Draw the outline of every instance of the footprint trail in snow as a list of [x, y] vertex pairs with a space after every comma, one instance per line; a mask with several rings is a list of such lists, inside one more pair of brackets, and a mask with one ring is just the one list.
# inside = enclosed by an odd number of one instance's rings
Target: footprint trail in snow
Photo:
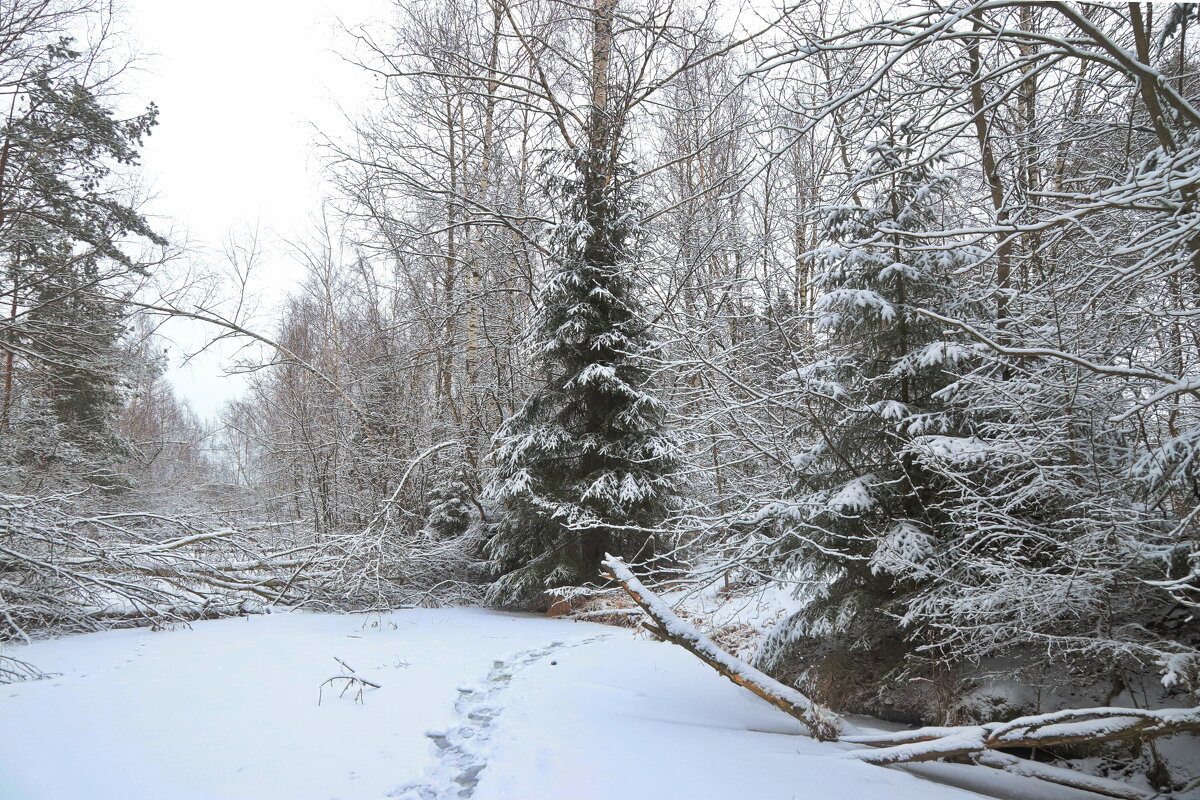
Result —
[[427, 733], [436, 748], [436, 762], [424, 781], [400, 786], [386, 796], [400, 800], [460, 800], [472, 797], [490, 753], [490, 741], [503, 706], [500, 696], [507, 690], [516, 672], [562, 650], [592, 643], [609, 637], [602, 635], [572, 642], [555, 641], [545, 646], [520, 652], [504, 660], [497, 660], [483, 682], [476, 685], [460, 687], [454, 711], [459, 720], [446, 730]]

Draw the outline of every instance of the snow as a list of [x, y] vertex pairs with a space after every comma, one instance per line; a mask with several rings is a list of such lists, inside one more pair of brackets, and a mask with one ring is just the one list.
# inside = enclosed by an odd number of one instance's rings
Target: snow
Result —
[[976, 437], [959, 437], [935, 435], [920, 436], [914, 440], [914, 444], [925, 449], [930, 456], [950, 463], [967, 464], [985, 460], [989, 455], [989, 447], [987, 443]]
[[837, 512], [844, 512], [865, 511], [875, 506], [875, 501], [871, 494], [870, 488], [875, 480], [875, 475], [867, 474], [853, 479], [840, 487], [827, 504], [830, 509]]
[[[59, 676], [0, 687], [0, 798], [7, 800], [162, 800], [356, 800], [466, 798], [497, 800], [620, 798], [624, 800], [725, 799], [752, 794], [758, 800], [889, 798], [893, 800], [968, 800], [978, 795], [899, 770], [885, 769], [843, 757], [854, 745], [823, 744], [803, 735], [800, 723], [726, 680], [681, 648], [640, 638], [627, 629], [470, 609], [402, 610], [382, 615], [330, 615], [297, 612], [197, 623], [189, 629], [113, 631], [41, 642], [8, 651]], [[382, 688], [365, 690], [361, 703], [328, 687], [318, 706], [319, 684], [346, 671], [335, 657]], [[957, 782], [1012, 788], [1035, 785], [1026, 778], [998, 774], [980, 782], [977, 768], [962, 767]], [[1042, 789], [1038, 797], [1085, 798], [1083, 793]]]
[[869, 289], [847, 288], [839, 288], [830, 291], [818, 299], [815, 305], [816, 311], [827, 312], [823, 315], [828, 321], [826, 327], [835, 327], [841, 315], [832, 309], [840, 308], [854, 308], [874, 311], [885, 323], [895, 319], [897, 313], [894, 306], [885, 298], [877, 292]]
[[900, 520], [889, 528], [885, 536], [881, 538], [869, 563], [874, 574], [887, 573], [900, 577], [905, 577], [920, 573], [922, 567], [932, 556], [935, 551], [936, 540], [917, 523], [907, 520]]
[[987, 729], [981, 726], [947, 729], [946, 735], [936, 739], [930, 739], [877, 749], [857, 750], [846, 753], [847, 757], [878, 764], [887, 764], [902, 761], [919, 761], [927, 755], [948, 752], [959, 749], [965, 752], [982, 749], [987, 737]]

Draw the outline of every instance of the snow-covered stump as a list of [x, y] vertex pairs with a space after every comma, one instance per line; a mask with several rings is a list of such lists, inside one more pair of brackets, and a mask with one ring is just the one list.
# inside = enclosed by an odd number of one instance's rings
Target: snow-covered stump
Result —
[[677, 616], [664, 601], [644, 586], [621, 559], [607, 554], [603, 565], [610, 571], [610, 575], [654, 621], [652, 632], [664, 639], [684, 648], [736, 684], [745, 688], [801, 722], [810, 730], [815, 738], [822, 741], [837, 740], [841, 728], [840, 717], [828, 708], [814, 702], [797, 690], [785, 685], [721, 649], [714, 642]]

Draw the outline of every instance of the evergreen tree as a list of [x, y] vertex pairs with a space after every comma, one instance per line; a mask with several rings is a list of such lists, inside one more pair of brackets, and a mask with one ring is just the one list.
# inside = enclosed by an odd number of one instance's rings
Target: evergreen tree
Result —
[[466, 465], [460, 465], [449, 475], [429, 492], [425, 528], [439, 538], [454, 538], [463, 535], [472, 524], [472, 502], [473, 492], [467, 483], [468, 477]]
[[[122, 277], [146, 271], [126, 250], [135, 240], [166, 244], [113, 184], [114, 169], [136, 164], [141, 143], [156, 123], [156, 108], [128, 119], [118, 118], [104, 93], [105, 82], [92, 75], [91, 55], [77, 50], [69, 39], [59, 39], [42, 45], [15, 87], [11, 113], [0, 127], [0, 258], [8, 286], [8, 334], [0, 344], [6, 352], [4, 368], [3, 428], [22, 411], [13, 407], [18, 397], [37, 406], [39, 394], [48, 400], [58, 420], [58, 429], [75, 450], [100, 463], [125, 451], [111, 427], [121, 401], [121, 365], [126, 312], [120, 298]], [[46, 452], [54, 450], [54, 442], [46, 442]]]
[[793, 666], [798, 652], [807, 659], [799, 668], [815, 683], [828, 676], [811, 671], [822, 667], [843, 671], [865, 685], [891, 671], [906, 651], [904, 631], [896, 618], [903, 597], [922, 581], [921, 564], [933, 550], [944, 518], [938, 507], [945, 486], [914, 454], [914, 441], [956, 433], [962, 424], [941, 393], [953, 380], [954, 364], [972, 358], [972, 350], [944, 340], [941, 326], [916, 312], [921, 308], [957, 313], [952, 273], [967, 260], [966, 248], [931, 247], [913, 234], [939, 227], [939, 207], [952, 184], [935, 159], [924, 158], [907, 143], [919, 132], [910, 125], [899, 125], [866, 149], [866, 163], [847, 188], [856, 202], [826, 210], [826, 236], [834, 243], [820, 252], [826, 263], [816, 308], [819, 327], [827, 337], [828, 358], [794, 372], [816, 437], [795, 459], [796, 495], [765, 514], [783, 530], [777, 544], [787, 573], [795, 576], [814, 592], [802, 610], [780, 626], [763, 648], [762, 660], [777, 667]]
[[[27, 233], [40, 226], [45, 231], [39, 237], [46, 241], [69, 242], [90, 257], [103, 257], [131, 269], [137, 266], [122, 246], [135, 236], [157, 244], [165, 244], [136, 209], [114, 192], [109, 180], [116, 165], [136, 165], [140, 146], [157, 122], [157, 109], [152, 104], [144, 114], [120, 120], [97, 87], [83, 82], [88, 73], [88, 56], [73, 48], [70, 39], [48, 44], [42, 57], [31, 67], [18, 95], [19, 112], [11, 115], [0, 131], [4, 155], [4, 180], [0, 185], [0, 226]], [[5, 247], [17, 246], [22, 239], [8, 236]]]
[[553, 236], [554, 271], [543, 290], [535, 330], [535, 358], [545, 382], [502, 427], [495, 439], [495, 471], [488, 495], [503, 506], [502, 516], [486, 550], [500, 576], [489, 592], [491, 602], [505, 606], [533, 606], [543, 601], [545, 590], [595, 580], [605, 552], [641, 559], [654, 553], [655, 529], [662, 521], [670, 501], [677, 446], [673, 437], [664, 429], [665, 405], [651, 393], [651, 359], [658, 348], [636, 300], [636, 218], [627, 169], [605, 169], [608, 152], [593, 149], [575, 155], [575, 177], [555, 180], [554, 190], [565, 212]]
[[[1091, 374], [1042, 360], [987, 358], [940, 393], [952, 401], [970, 429], [953, 436], [925, 436], [911, 443], [916, 459], [947, 489], [940, 494], [938, 510], [941, 521], [935, 547], [922, 553], [923, 578], [897, 610], [910, 633], [923, 639], [921, 658], [933, 667], [1003, 663], [1004, 680], [1019, 679], [1040, 685], [1117, 686], [1157, 661], [1182, 683], [1200, 676], [1200, 651], [1179, 641], [1176, 629], [1187, 612], [1168, 596], [1143, 590], [1162, 571], [1161, 560], [1179, 552], [1161, 546], [1172, 538], [1169, 519], [1145, 501], [1144, 488], [1131, 478], [1130, 433], [1108, 422], [1120, 413], [1122, 395]], [[1014, 339], [1025, 332], [1022, 324], [1005, 326]], [[1031, 713], [1036, 707], [1016, 707], [1016, 713]]]
[[29, 352], [35, 355], [35, 369], [44, 376], [44, 387], [67, 436], [78, 445], [98, 453], [118, 451], [121, 447], [114, 439], [112, 423], [121, 405], [122, 370], [127, 354], [120, 340], [125, 333], [124, 312], [119, 303], [92, 294], [89, 290], [97, 279], [95, 263], [51, 271], [33, 293], [34, 305], [28, 315], [27, 333]]

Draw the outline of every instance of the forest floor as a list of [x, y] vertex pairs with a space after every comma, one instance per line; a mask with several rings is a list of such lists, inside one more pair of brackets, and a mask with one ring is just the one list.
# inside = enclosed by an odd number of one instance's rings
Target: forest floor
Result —
[[[470, 609], [442, 609], [363, 615], [284, 613], [200, 623], [171, 631], [123, 630], [38, 642], [8, 652], [56, 675], [48, 679], [0, 686], [0, 799], [9, 800], [436, 800], [465, 797], [477, 800], [796, 800], [945, 800], [990, 797], [1048, 800], [1094, 797], [982, 768], [927, 764], [905, 770], [876, 767], [840, 757], [851, 745], [821, 744], [803, 735], [796, 721], [727, 681], [681, 649], [619, 628]], [[379, 684], [358, 694], [358, 686], [327, 679], [346, 674]]]

